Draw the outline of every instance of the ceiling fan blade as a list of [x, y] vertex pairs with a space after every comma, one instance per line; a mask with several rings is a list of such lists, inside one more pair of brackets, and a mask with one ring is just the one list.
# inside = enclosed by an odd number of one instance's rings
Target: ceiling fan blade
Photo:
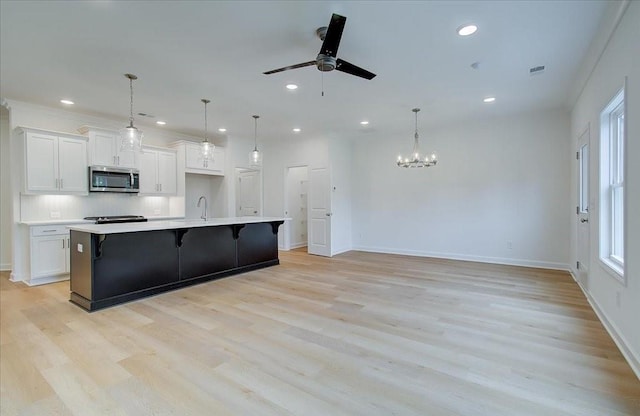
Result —
[[268, 71], [262, 73], [267, 75], [285, 71], [304, 67], [309, 66], [316, 65], [316, 61], [315, 60], [311, 61], [310, 61], [281, 68]]
[[357, 66], [350, 63], [341, 59], [337, 59], [336, 64], [336, 70], [349, 74], [371, 80], [377, 75]]
[[342, 34], [346, 21], [346, 17], [335, 14], [333, 14], [325, 35], [325, 36], [320, 52], [322, 54], [333, 57], [336, 57], [339, 45], [341, 40]]

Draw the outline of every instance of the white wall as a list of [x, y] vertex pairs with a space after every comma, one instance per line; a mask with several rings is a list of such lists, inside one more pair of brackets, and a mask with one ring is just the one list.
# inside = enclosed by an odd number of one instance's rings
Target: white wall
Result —
[[[301, 136], [288, 140], [266, 142], [263, 148], [264, 153], [263, 160], [264, 204], [265, 216], [284, 216], [285, 206], [285, 175], [288, 167], [297, 166], [328, 166], [328, 144], [325, 138], [306, 138]], [[279, 232], [278, 236], [280, 249], [284, 247], [284, 232]]]
[[420, 131], [423, 151], [435, 149], [439, 155], [438, 165], [430, 168], [414, 169], [398, 168], [395, 163], [398, 154], [410, 151], [413, 139], [408, 125], [406, 138], [384, 138], [359, 141], [354, 144], [353, 189], [353, 243], [354, 249], [567, 269], [569, 259], [569, 181], [571, 161], [569, 149], [569, 116], [563, 111], [546, 112], [464, 122], [430, 131]]
[[331, 253], [334, 255], [351, 250], [353, 245], [352, 238], [352, 223], [353, 219], [352, 204], [352, 197], [353, 193], [352, 184], [352, 176], [353, 142], [342, 139], [334, 139], [329, 142], [330, 165], [331, 171], [331, 211], [332, 215], [331, 220]]
[[[577, 146], [577, 138], [590, 125], [591, 172], [590, 237], [590, 271], [588, 287], [584, 288], [590, 300], [637, 373], [640, 374], [640, 325], [638, 321], [640, 314], [640, 219], [638, 215], [640, 208], [640, 2], [631, 1], [577, 100], [571, 115], [572, 154]], [[599, 149], [600, 113], [623, 84], [627, 76], [626, 105], [627, 134], [626, 153], [625, 260], [627, 283], [623, 285], [604, 270], [598, 259], [599, 215], [598, 187], [599, 183]], [[575, 265], [577, 252], [575, 215], [571, 220], [571, 265]], [[577, 200], [577, 173], [574, 167], [571, 177], [572, 202]], [[600, 38], [609, 39], [609, 33], [604, 27]]]
[[11, 224], [12, 210], [11, 187], [11, 173], [10, 168], [11, 164], [10, 147], [10, 138], [9, 111], [0, 105], [0, 270], [9, 270], [11, 267], [12, 246], [11, 242], [12, 234]]

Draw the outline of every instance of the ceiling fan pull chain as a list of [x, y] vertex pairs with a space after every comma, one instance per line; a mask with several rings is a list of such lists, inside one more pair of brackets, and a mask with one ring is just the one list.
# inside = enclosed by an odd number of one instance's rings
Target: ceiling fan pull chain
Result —
[[324, 97], [324, 72], [321, 72], [321, 96]]

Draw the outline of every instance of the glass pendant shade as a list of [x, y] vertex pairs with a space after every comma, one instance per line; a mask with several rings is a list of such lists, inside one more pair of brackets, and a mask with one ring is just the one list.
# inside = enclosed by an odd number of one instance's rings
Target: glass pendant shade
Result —
[[207, 134], [208, 127], [207, 124], [207, 104], [211, 101], [207, 99], [200, 99], [204, 103], [205, 111], [205, 135], [204, 139], [201, 143], [201, 158], [206, 161], [213, 161], [214, 157], [214, 152], [215, 148], [214, 144], [208, 141]]
[[261, 167], [263, 160], [262, 153], [258, 150], [257, 145], [257, 121], [259, 117], [258, 115], [253, 115], [254, 121], [254, 149], [250, 153], [249, 158], [249, 162], [251, 167]]
[[137, 76], [130, 74], [125, 74], [125, 77], [129, 79], [130, 85], [130, 112], [129, 125], [126, 127], [120, 130], [120, 151], [141, 151], [143, 133], [134, 126], [133, 107], [133, 91], [132, 82], [137, 79]]
[[423, 156], [420, 152], [419, 147], [419, 138], [417, 126], [417, 113], [421, 110], [415, 107], [412, 111], [415, 113], [416, 125], [414, 136], [414, 145], [410, 156], [405, 156], [399, 155], [397, 161], [397, 166], [405, 168], [415, 168], [430, 167], [437, 164], [437, 156], [435, 152], [432, 152]]

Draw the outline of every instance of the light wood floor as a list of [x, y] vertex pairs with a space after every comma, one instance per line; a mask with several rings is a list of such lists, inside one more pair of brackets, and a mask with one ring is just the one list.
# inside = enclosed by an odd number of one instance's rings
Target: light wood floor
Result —
[[282, 265], [211, 282], [89, 314], [68, 302], [68, 282], [30, 288], [9, 282], [6, 271], [0, 277], [1, 301], [0, 363], [2, 415], [334, 415], [640, 415], [640, 384], [567, 272], [355, 252], [327, 259], [296, 252], [280, 253]]

